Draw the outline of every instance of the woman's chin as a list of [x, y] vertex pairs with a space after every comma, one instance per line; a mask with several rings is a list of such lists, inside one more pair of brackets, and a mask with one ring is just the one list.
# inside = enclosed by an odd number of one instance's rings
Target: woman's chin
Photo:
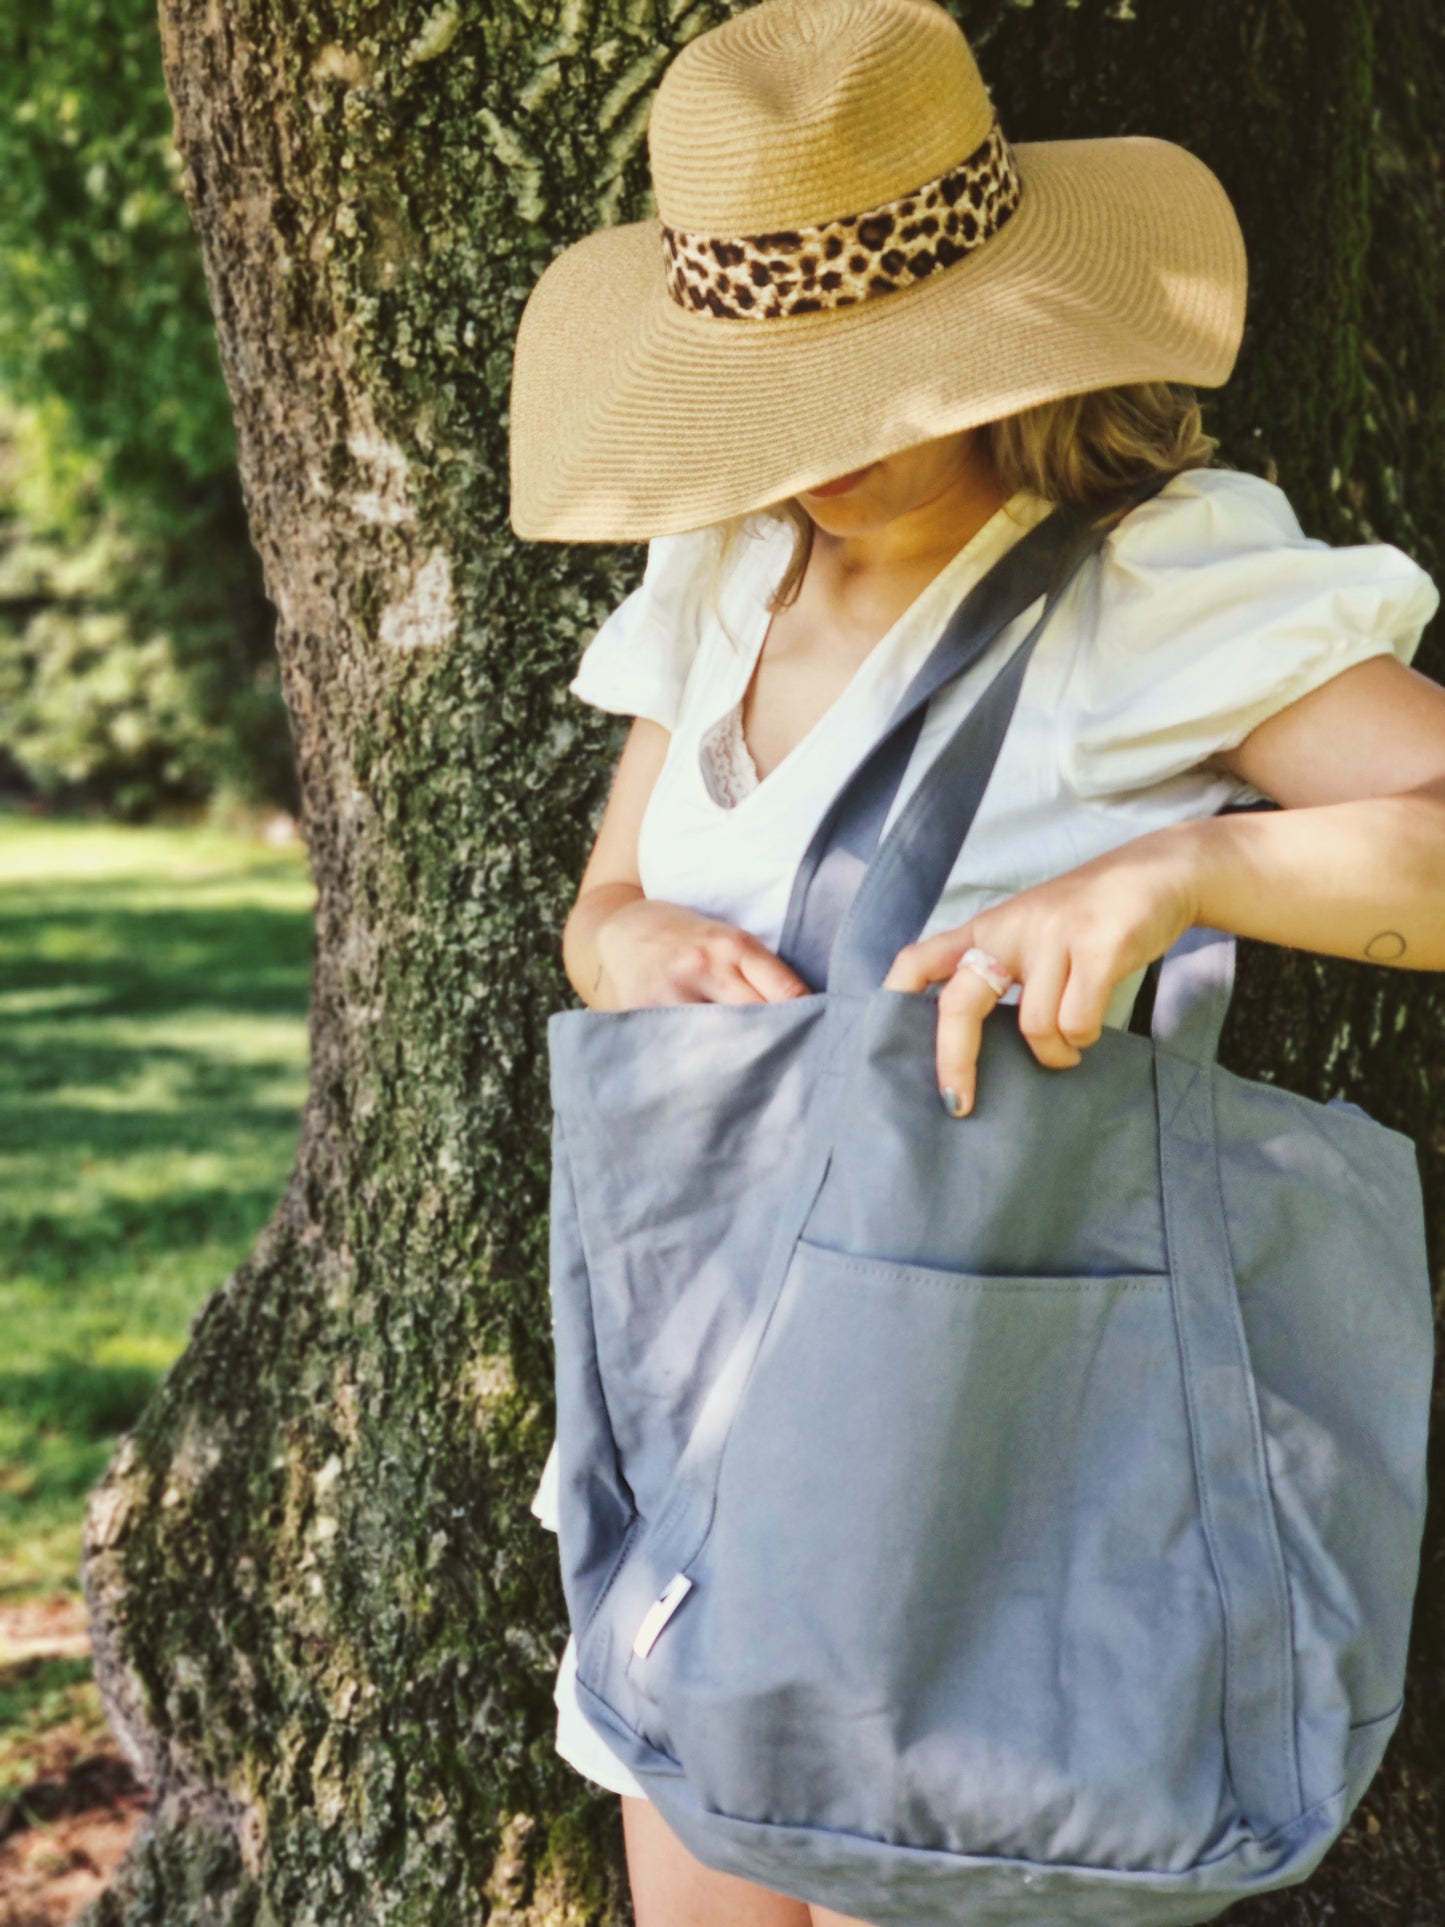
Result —
[[874, 461], [860, 468], [818, 485], [812, 490], [803, 491], [805, 499], [811, 502], [841, 500], [851, 495], [878, 466], [878, 462]]
[[863, 534], [886, 525], [897, 511], [892, 504], [880, 500], [876, 485], [878, 464], [872, 464], [869, 469], [861, 472], [862, 478], [856, 486], [832, 496], [805, 491], [796, 498], [819, 529], [828, 535], [843, 536]]

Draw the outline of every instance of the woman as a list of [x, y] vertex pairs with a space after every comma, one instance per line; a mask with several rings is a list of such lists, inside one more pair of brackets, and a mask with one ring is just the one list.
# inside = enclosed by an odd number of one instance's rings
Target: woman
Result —
[[[591, 1008], [786, 1001], [811, 988], [776, 953], [790, 886], [813, 829], [969, 588], [1060, 501], [1088, 503], [1139, 477], [1172, 478], [1113, 528], [1095, 567], [1073, 581], [1036, 648], [984, 803], [929, 923], [895, 958], [884, 984], [905, 991], [939, 983], [935, 1076], [945, 1110], [970, 1113], [983, 1025], [999, 1000], [1017, 1003], [1019, 1028], [1040, 1065], [1063, 1070], [1131, 1014], [1145, 968], [1192, 925], [1403, 968], [1445, 969], [1445, 693], [1408, 666], [1439, 597], [1425, 571], [1388, 544], [1335, 549], [1306, 538], [1280, 489], [1219, 465], [1187, 386], [1226, 379], [1242, 333], [1245, 269], [1237, 225], [1217, 181], [1184, 150], [1150, 139], [1007, 145], [958, 27], [927, 0], [767, 0], [690, 43], [663, 76], [648, 135], [662, 220], [603, 230], [557, 257], [537, 287], [519, 334], [513, 397], [513, 526], [547, 539], [651, 539], [645, 578], [593, 638], [570, 689], [584, 701], [634, 718], [562, 941], [568, 979]], [[821, 1927], [846, 1917], [702, 1865], [662, 1823], [640, 1783], [578, 1709], [572, 1640], [558, 1672], [558, 1750], [590, 1778], [620, 1793], [638, 1927]], [[888, 820], [1037, 613], [1032, 607], [932, 704]], [[555, 1449], [533, 1508], [555, 1530]], [[1278, 811], [1217, 816], [1224, 803], [1269, 799]]]

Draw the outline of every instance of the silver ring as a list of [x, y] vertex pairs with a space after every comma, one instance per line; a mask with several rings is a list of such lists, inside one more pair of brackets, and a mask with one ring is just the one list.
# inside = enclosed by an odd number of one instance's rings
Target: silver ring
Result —
[[991, 953], [978, 946], [969, 946], [959, 959], [954, 972], [966, 967], [985, 980], [998, 997], [1002, 997], [1015, 981], [1012, 974], [1002, 962]]

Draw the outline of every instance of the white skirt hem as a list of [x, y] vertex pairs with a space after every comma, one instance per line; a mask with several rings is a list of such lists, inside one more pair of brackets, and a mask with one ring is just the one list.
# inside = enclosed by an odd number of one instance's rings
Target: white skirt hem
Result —
[[554, 1699], [557, 1706], [556, 1751], [584, 1776], [612, 1792], [647, 1799], [646, 1791], [621, 1759], [615, 1755], [583, 1715], [575, 1686], [576, 1664], [575, 1639], [570, 1633], [560, 1664], [554, 1689]]

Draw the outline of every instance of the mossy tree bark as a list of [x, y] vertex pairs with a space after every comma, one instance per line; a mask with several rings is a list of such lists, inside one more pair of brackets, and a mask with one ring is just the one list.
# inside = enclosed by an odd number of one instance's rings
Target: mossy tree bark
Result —
[[[547, 1014], [569, 1000], [557, 943], [622, 732], [564, 692], [580, 643], [639, 573], [641, 550], [518, 545], [506, 523], [506, 390], [520, 304], [553, 250], [601, 222], [650, 214], [644, 134], [651, 89], [671, 52], [731, 9], [683, 0], [397, 0], [164, 0], [168, 78], [236, 416], [251, 524], [275, 605], [319, 899], [309, 1098], [293, 1182], [255, 1253], [202, 1310], [187, 1349], [98, 1489], [89, 1518], [86, 1577], [108, 1705], [159, 1796], [154, 1824], [95, 1916], [105, 1923], [601, 1922], [627, 1919], [615, 1798], [588, 1788], [552, 1754], [552, 1672], [566, 1629], [552, 1541], [527, 1511], [553, 1418], [546, 1282]], [[1445, 498], [1445, 222], [1438, 130], [1445, 122], [1445, 48], [1430, 0], [1316, 0], [1305, 19], [1287, 0], [1202, 9], [1189, 0], [969, 0], [957, 8], [1015, 139], [1148, 131], [1185, 142], [1212, 164], [1237, 202], [1251, 247], [1252, 317], [1237, 376], [1206, 413], [1230, 460], [1279, 478], [1311, 532], [1336, 541], [1392, 538], [1439, 572], [1437, 505]], [[1445, 1156], [1445, 986], [1436, 978], [1250, 947], [1224, 1053], [1231, 1066], [1323, 1096], [1345, 1090], [1427, 1147], [1437, 1259]], [[1252, 1908], [1259, 1920], [1379, 1919], [1378, 1892], [1424, 1919], [1445, 1905], [1442, 1865], [1442, 1599], [1426, 1578], [1407, 1720], [1364, 1812], [1315, 1882]]]

